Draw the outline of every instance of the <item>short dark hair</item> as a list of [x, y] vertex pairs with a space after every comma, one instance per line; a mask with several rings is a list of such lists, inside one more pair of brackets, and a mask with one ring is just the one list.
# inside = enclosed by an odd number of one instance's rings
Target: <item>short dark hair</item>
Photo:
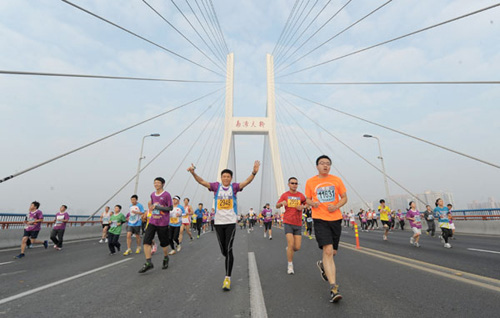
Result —
[[121, 205], [120, 205], [115, 205], [115, 207], [118, 207], [121, 211], [122, 207]]
[[447, 205], [447, 206], [452, 207], [454, 206], [450, 203], [448, 204]]
[[131, 196], [131, 199], [134, 198], [137, 200], [138, 200], [138, 196], [135, 194]]
[[297, 180], [297, 181], [299, 180], [295, 177], [290, 177], [288, 180], [289, 183], [291, 180]]
[[66, 207], [68, 206], [63, 204], [62, 206], [65, 208], [66, 211], [68, 207]]
[[330, 165], [332, 163], [331, 158], [326, 155], [323, 155], [319, 156], [316, 160], [316, 165], [318, 165], [320, 160], [323, 159], [328, 159], [330, 161]]
[[184, 198], [185, 201], [186, 199], [189, 203], [190, 199], [186, 197], [187, 198]]
[[158, 177], [153, 180], [155, 181], [160, 181], [164, 186], [165, 182], [165, 179], [161, 177]]
[[229, 169], [224, 169], [223, 171], [222, 169], [221, 176], [226, 173], [230, 174], [231, 177], [233, 177], [233, 172]]
[[197, 204], [203, 206], [203, 203], [202, 203]]
[[33, 201], [32, 204], [38, 209], [40, 205], [41, 204], [37, 201]]
[[378, 202], [381, 204], [381, 203], [385, 203], [385, 201], [386, 200], [382, 199]]

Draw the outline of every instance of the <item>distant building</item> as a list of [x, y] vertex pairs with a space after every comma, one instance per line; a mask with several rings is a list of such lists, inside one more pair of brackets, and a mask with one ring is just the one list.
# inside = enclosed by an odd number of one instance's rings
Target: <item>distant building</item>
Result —
[[489, 197], [487, 202], [479, 202], [475, 200], [470, 203], [467, 204], [467, 208], [470, 209], [496, 209], [500, 208], [500, 202], [496, 201], [495, 200], [493, 197]]
[[[427, 208], [425, 207], [428, 203], [433, 209], [435, 206], [435, 202], [438, 198], [442, 198], [445, 204], [450, 203], [455, 206], [454, 201], [453, 194], [449, 192], [443, 191], [439, 191], [427, 190], [420, 194], [416, 194], [418, 199], [414, 198], [408, 194], [390, 195], [391, 206], [390, 206], [392, 210], [396, 210], [400, 209], [405, 212], [408, 207], [409, 209], [409, 202], [414, 201], [416, 202], [417, 208], [419, 211], [423, 211]], [[426, 203], [424, 205], [420, 200]]]

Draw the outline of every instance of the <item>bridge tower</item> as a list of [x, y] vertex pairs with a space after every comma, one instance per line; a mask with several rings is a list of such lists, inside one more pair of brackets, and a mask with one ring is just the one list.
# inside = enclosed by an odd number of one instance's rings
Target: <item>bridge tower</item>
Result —
[[[273, 56], [268, 53], [266, 57], [267, 63], [267, 98], [266, 117], [233, 117], [234, 58], [234, 54], [230, 53], [227, 57], [226, 91], [225, 110], [225, 127], [221, 153], [219, 164], [218, 173], [229, 166], [230, 159], [235, 160], [235, 150], [234, 135], [264, 135], [264, 160], [270, 154], [272, 163], [271, 167], [274, 178], [277, 195], [281, 195], [284, 191], [284, 181], [276, 132], [275, 82], [274, 81], [274, 65]], [[261, 166], [261, 172], [264, 176], [265, 163], [263, 162]], [[261, 189], [261, 199], [262, 195], [263, 183]], [[220, 182], [220, 174], [218, 178]], [[264, 178], [262, 180], [264, 184]]]

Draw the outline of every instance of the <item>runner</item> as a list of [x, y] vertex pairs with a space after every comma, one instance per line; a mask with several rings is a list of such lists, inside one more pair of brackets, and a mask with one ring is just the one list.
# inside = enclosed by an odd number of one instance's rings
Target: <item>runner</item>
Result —
[[373, 225], [376, 225], [376, 229], [379, 229], [378, 218], [377, 212], [374, 210], [372, 211], [373, 219]]
[[449, 213], [448, 213], [450, 228], [452, 232], [452, 234], [451, 239], [455, 240], [455, 225], [453, 221], [452, 210], [453, 205], [449, 203], [447, 206]]
[[429, 232], [433, 238], [435, 235], [435, 218], [432, 209], [430, 205], [426, 205], [426, 210], [424, 213], [424, 217], [427, 222], [427, 227], [426, 234], [429, 235]]
[[170, 194], [164, 190], [165, 180], [161, 177], [157, 177], [154, 181], [154, 186], [156, 191], [151, 194], [151, 199], [148, 204], [148, 206], [151, 211], [151, 217], [146, 227], [146, 231], [143, 239], [144, 251], [146, 262], [139, 271], [139, 273], [143, 273], [155, 267], [154, 266], [151, 260], [151, 246], [156, 233], [158, 237], [164, 254], [163, 264], [162, 269], [167, 269], [169, 264], [168, 250], [169, 242], [169, 221], [170, 217], [169, 212], [172, 206], [172, 200]]
[[273, 218], [272, 209], [270, 209], [270, 205], [268, 202], [263, 208], [262, 212], [260, 213], [263, 215], [264, 229], [264, 238], [268, 237], [267, 236], [267, 232], [269, 232], [269, 239], [272, 240], [272, 226]]
[[367, 214], [367, 233], [370, 229], [373, 230], [373, 214], [371, 210], [372, 209], [368, 209]]
[[286, 251], [288, 264], [287, 267], [287, 274], [294, 274], [293, 257], [295, 252], [299, 251], [301, 247], [301, 242], [302, 234], [301, 236], [302, 224], [302, 212], [305, 207], [306, 199], [304, 195], [297, 191], [298, 185], [298, 179], [294, 177], [290, 177], [288, 180], [289, 191], [283, 193], [276, 204], [276, 208], [279, 209], [284, 206], [285, 210], [284, 217], [285, 230], [285, 234], [287, 242], [287, 246]]
[[181, 249], [180, 247], [179, 234], [182, 222], [182, 216], [186, 214], [184, 207], [179, 205], [180, 201], [180, 196], [174, 196], [173, 201], [173, 208], [170, 212], [169, 238], [171, 250], [168, 255], [173, 255], [177, 253], [175, 243], [177, 243], [177, 250], [180, 251]]
[[402, 231], [404, 231], [405, 221], [405, 217], [399, 208], [398, 211], [396, 215], [399, 225]]
[[308, 235], [308, 239], [312, 239], [313, 220], [312, 217], [312, 211], [310, 207], [306, 205], [306, 208], [304, 209], [306, 229], [305, 235]]
[[204, 180], [195, 173], [195, 167], [193, 164], [187, 169], [192, 175], [197, 182], [207, 188], [214, 193], [215, 207], [215, 228], [221, 251], [225, 259], [225, 263], [226, 275], [223, 282], [223, 290], [230, 291], [231, 275], [234, 259], [232, 248], [236, 230], [237, 212], [237, 192], [241, 191], [249, 184], [253, 181], [259, 169], [260, 161], [255, 161], [251, 175], [244, 181], [240, 183], [231, 183], [233, 175], [232, 171], [228, 169], [224, 169], [221, 173], [221, 183], [217, 182], [210, 183]]
[[198, 208], [194, 213], [196, 216], [194, 223], [195, 222], [197, 233], [197, 239], [201, 238], [200, 237], [203, 220], [203, 205], [204, 204], [200, 203], [198, 204]]
[[364, 231], [368, 232], [368, 222], [367, 211], [362, 210], [364, 211], [363, 212], [361, 216], [361, 225], [362, 231]]
[[68, 206], [62, 205], [59, 212], [55, 216], [53, 228], [51, 232], [50, 238], [54, 244], [54, 248], [59, 251], [62, 249], [64, 232], [65, 232], [66, 224], [69, 220], [69, 215], [66, 211]]
[[451, 246], [448, 241], [451, 236], [452, 238], [452, 232], [450, 228], [449, 220], [449, 216], [448, 215], [449, 211], [447, 207], [444, 207], [444, 203], [442, 199], [438, 198], [436, 201], [436, 207], [434, 210], [435, 216], [439, 217], [438, 218], [439, 227], [441, 228], [442, 233], [440, 237], [443, 244], [444, 243], [444, 248], [451, 248]]
[[383, 240], [387, 242], [387, 236], [389, 232], [391, 225], [391, 211], [389, 207], [385, 205], [385, 201], [386, 200], [382, 199], [379, 201], [380, 205], [378, 206], [378, 210], [380, 214], [380, 219], [384, 229]]
[[355, 230], [355, 216], [353, 211], [351, 210], [349, 214], [349, 222], [352, 227], [353, 231]]
[[203, 233], [205, 234], [207, 230], [208, 216], [209, 214], [208, 209], [205, 208], [203, 212], [202, 221], [202, 225]]
[[330, 283], [330, 302], [338, 302], [342, 297], [339, 292], [339, 287], [337, 283], [336, 269], [334, 257], [337, 253], [342, 229], [341, 223], [342, 219], [340, 208], [347, 203], [346, 189], [341, 179], [336, 176], [329, 174], [331, 167], [331, 160], [327, 155], [322, 155], [316, 159], [316, 167], [319, 174], [307, 180], [305, 188], [307, 202], [312, 208], [312, 214], [316, 238], [319, 248], [323, 250], [322, 260], [317, 261], [317, 265], [320, 270], [322, 279]]
[[48, 246], [48, 240], [42, 241], [37, 240], [38, 235], [41, 228], [41, 223], [43, 220], [43, 213], [39, 209], [40, 203], [36, 201], [33, 201], [30, 206], [29, 211], [25, 218], [24, 224], [25, 224], [23, 236], [21, 246], [21, 253], [14, 258], [20, 259], [25, 256], [25, 251], [27, 244], [28, 240], [30, 240], [32, 244], [43, 244], [46, 250]]
[[132, 235], [135, 235], [137, 246], [136, 250], [136, 254], [139, 254], [141, 250], [141, 236], [140, 238], [142, 227], [142, 216], [145, 212], [144, 208], [142, 204], [138, 203], [138, 196], [134, 194], [131, 197], [131, 204], [129, 208], [129, 212], [126, 217], [128, 222], [127, 225], [127, 249], [123, 255], [126, 256], [132, 253], [131, 244], [132, 239]]
[[113, 255], [116, 253], [115, 248], [119, 253], [121, 245], [119, 242], [119, 238], [121, 233], [123, 223], [127, 222], [126, 217], [121, 213], [121, 209], [122, 209], [121, 205], [115, 205], [114, 210], [114, 214], [110, 218], [110, 227], [108, 233], [108, 247], [110, 251], [109, 255]]
[[419, 238], [420, 240], [422, 226], [420, 212], [416, 209], [416, 205], [414, 201], [411, 201], [409, 204], [410, 208], [407, 212], [406, 217], [407, 220], [409, 220], [410, 226], [414, 234], [410, 239], [410, 244], [414, 245], [416, 247], [420, 247], [419, 242]]
[[100, 221], [102, 225], [103, 230], [102, 231], [102, 236], [99, 242], [100, 243], [108, 243], [108, 239], [107, 236], [110, 224], [110, 218], [112, 214], [112, 213], [109, 206], [106, 206], [105, 209], [100, 218]]
[[191, 218], [193, 211], [192, 207], [189, 204], [190, 199], [185, 197], [184, 202], [184, 212], [182, 216], [182, 222], [179, 235], [179, 243], [177, 247], [177, 252], [181, 252], [181, 246], [183, 238], [183, 234], [185, 230], [189, 236], [191, 241], [193, 240], [193, 236], [190, 230]]

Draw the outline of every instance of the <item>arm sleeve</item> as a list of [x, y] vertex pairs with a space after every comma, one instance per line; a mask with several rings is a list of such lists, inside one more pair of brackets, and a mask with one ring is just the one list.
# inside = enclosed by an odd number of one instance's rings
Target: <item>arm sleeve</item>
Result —
[[240, 187], [240, 183], [233, 183], [232, 185], [233, 189], [233, 193], [236, 193], [242, 191], [242, 189]]
[[284, 201], [285, 200], [284, 196], [285, 198], [285, 194], [286, 193], [282, 194], [277, 202], [278, 203]]
[[210, 189], [209, 187], [208, 191], [215, 192], [216, 192], [219, 186], [219, 182], [211, 182], [210, 185]]
[[301, 192], [300, 194], [301, 204], [305, 204], [306, 202], [306, 198]]

